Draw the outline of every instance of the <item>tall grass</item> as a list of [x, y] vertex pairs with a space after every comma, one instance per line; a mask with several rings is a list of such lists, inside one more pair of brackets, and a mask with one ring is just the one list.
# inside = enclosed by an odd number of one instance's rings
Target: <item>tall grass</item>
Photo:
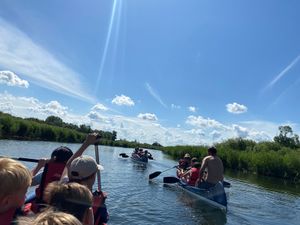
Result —
[[[258, 174], [268, 176], [281, 178], [291, 180], [295, 182], [300, 182], [300, 149], [292, 149], [281, 146], [277, 143], [273, 142], [266, 142], [256, 143], [249, 140], [245, 140], [238, 138], [240, 139], [231, 139], [216, 145], [218, 155], [222, 160], [225, 168]], [[177, 160], [183, 157], [185, 153], [189, 153], [192, 157], [196, 157], [200, 160], [207, 155], [207, 150], [208, 146], [173, 146], [171, 147], [163, 147], [162, 151]]]

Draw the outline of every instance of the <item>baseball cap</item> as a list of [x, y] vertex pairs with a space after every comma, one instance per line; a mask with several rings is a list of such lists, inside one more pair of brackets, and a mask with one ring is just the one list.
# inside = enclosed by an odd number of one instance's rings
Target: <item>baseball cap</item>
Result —
[[96, 163], [96, 162], [91, 156], [83, 155], [82, 156], [75, 158], [72, 162], [69, 169], [69, 175], [68, 173], [69, 179], [72, 179], [81, 180], [90, 176], [95, 173], [99, 170], [104, 170], [103, 166], [100, 165]]

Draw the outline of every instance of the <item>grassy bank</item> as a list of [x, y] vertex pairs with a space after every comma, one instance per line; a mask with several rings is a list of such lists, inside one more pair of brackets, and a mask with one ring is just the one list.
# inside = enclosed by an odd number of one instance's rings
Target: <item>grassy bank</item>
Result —
[[[254, 141], [239, 139], [231, 139], [216, 145], [219, 156], [222, 160], [225, 168], [251, 173], [268, 176], [281, 178], [291, 180], [295, 182], [300, 182], [300, 150], [284, 147], [274, 142], [267, 142], [255, 143]], [[200, 159], [207, 155], [207, 146], [176, 146], [172, 147], [165, 147], [161, 150], [175, 159], [179, 159], [186, 153], [190, 153], [192, 157], [196, 157]]]

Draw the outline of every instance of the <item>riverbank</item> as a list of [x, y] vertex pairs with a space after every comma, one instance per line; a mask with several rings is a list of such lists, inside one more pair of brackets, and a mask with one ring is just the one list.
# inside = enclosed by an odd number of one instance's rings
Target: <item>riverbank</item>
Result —
[[[228, 169], [238, 171], [245, 173], [256, 174], [266, 176], [279, 178], [291, 181], [295, 183], [300, 183], [300, 153], [299, 149], [292, 149], [278, 145], [277, 143], [271, 142], [256, 143], [251, 141], [240, 139], [233, 139], [217, 144], [216, 147], [218, 151], [218, 156], [222, 159], [225, 169]], [[185, 153], [189, 153], [192, 157], [196, 157], [201, 161], [207, 154], [207, 146], [174, 146], [170, 147], [163, 147], [162, 151], [166, 154], [170, 155], [175, 160], [182, 158]], [[243, 146], [243, 148], [239, 148], [238, 146]]]

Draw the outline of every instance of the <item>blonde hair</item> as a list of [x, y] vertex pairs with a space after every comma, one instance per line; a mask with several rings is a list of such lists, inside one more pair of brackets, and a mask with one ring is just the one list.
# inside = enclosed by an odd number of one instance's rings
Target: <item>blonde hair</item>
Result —
[[36, 216], [37, 217], [30, 218], [22, 217], [18, 219], [18, 224], [21, 225], [82, 225], [82, 224], [77, 218], [70, 214], [52, 210], [54, 209], [49, 209], [45, 211], [44, 211]]
[[82, 221], [87, 210], [92, 206], [93, 198], [91, 191], [85, 186], [75, 182], [63, 184], [58, 182], [53, 182], [47, 185], [45, 190], [44, 197], [45, 202], [59, 210], [65, 212], [69, 213], [73, 215], [78, 219]]
[[28, 188], [31, 184], [32, 178], [31, 174], [27, 167], [26, 167], [22, 164], [12, 159], [8, 158], [0, 158], [0, 181], [2, 182], [0, 186], [0, 199], [8, 195], [13, 194], [20, 190], [24, 188]]

